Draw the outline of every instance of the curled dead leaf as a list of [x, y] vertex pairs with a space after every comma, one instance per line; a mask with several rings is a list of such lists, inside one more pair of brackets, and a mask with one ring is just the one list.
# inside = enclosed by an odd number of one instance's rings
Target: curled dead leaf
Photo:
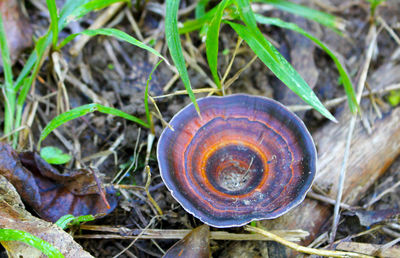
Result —
[[[14, 187], [4, 176], [0, 175], [0, 228], [21, 230], [29, 233], [49, 243], [61, 252], [66, 257], [92, 257], [88, 252], [84, 251], [80, 245], [76, 243], [70, 235], [54, 224], [42, 220], [33, 216], [23, 208], [24, 206], [19, 196]], [[0, 243], [5, 247], [9, 257], [29, 257], [33, 258], [40, 257], [45, 257], [39, 250], [21, 242], [15, 241], [4, 241]]]
[[[115, 193], [115, 189], [111, 187], [99, 187], [95, 176], [92, 171], [84, 169], [80, 169], [68, 171], [61, 173], [56, 169], [45, 161], [36, 152], [27, 152], [17, 153], [8, 145], [4, 143], [0, 143], [0, 174], [6, 177], [15, 187], [21, 196], [24, 202], [37, 212], [43, 219], [54, 222], [64, 215], [69, 214], [76, 216], [91, 214], [106, 214], [114, 210], [117, 204], [117, 199]], [[106, 192], [106, 197], [110, 207], [101, 197], [100, 189]]]

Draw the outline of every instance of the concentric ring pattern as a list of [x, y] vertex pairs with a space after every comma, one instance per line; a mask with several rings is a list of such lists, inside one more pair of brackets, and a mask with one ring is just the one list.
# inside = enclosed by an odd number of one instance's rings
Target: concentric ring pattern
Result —
[[240, 94], [223, 97], [210, 97], [199, 99], [198, 104], [201, 111], [201, 118], [197, 114], [194, 106], [190, 104], [173, 117], [170, 123], [174, 130], [166, 128], [159, 139], [157, 152], [161, 175], [165, 184], [177, 201], [190, 213], [205, 223], [217, 227], [230, 227], [243, 225], [253, 220], [270, 219], [278, 217], [301, 202], [309, 189], [315, 176], [316, 164], [316, 151], [312, 138], [302, 121], [278, 102], [270, 99]]

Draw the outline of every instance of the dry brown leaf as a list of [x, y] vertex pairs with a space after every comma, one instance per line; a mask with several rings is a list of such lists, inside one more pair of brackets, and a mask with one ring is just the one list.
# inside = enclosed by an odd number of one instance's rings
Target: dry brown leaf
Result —
[[76, 216], [92, 214], [92, 215], [109, 213], [116, 207], [117, 201], [114, 188], [110, 187], [101, 190], [107, 192], [107, 200], [110, 207], [105, 203], [99, 192], [99, 187], [92, 172], [84, 169], [74, 170], [68, 171], [61, 173], [42, 159], [37, 153], [31, 152], [25, 152], [18, 154], [8, 145], [0, 142], [0, 174], [6, 177], [15, 187], [25, 203], [35, 210], [43, 219], [54, 222], [64, 215], [69, 214]]
[[[0, 228], [15, 229], [27, 232], [48, 242], [56, 248], [66, 257], [92, 257], [88, 252], [84, 251], [80, 245], [76, 243], [70, 235], [54, 224], [42, 220], [33, 216], [25, 210], [21, 200], [13, 185], [4, 177], [0, 174]], [[45, 257], [39, 250], [21, 242], [13, 241], [1, 242], [6, 249], [10, 257], [28, 257], [32, 258], [39, 257]]]

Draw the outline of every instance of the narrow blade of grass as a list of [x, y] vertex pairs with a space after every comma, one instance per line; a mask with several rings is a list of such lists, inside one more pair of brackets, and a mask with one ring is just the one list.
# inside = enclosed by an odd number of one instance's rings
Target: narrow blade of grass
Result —
[[295, 24], [283, 21], [278, 18], [273, 18], [267, 17], [257, 14], [255, 16], [258, 23], [267, 24], [276, 26], [294, 31], [295, 31], [308, 38], [316, 44], [330, 56], [334, 62], [337, 68], [342, 79], [345, 91], [347, 96], [350, 109], [353, 113], [357, 112], [359, 107], [356, 100], [354, 88], [350, 78], [344, 66], [342, 65], [337, 57], [332, 50], [331, 50], [322, 42], [311, 34], [307, 32]]
[[195, 18], [197, 19], [203, 17], [206, 12], [206, 7], [210, 0], [200, 0], [197, 5], [195, 9]]
[[127, 0], [93, 0], [91, 1], [79, 6], [72, 11], [69, 15], [66, 20], [67, 23], [73, 20], [76, 20], [84, 16], [88, 13], [97, 10], [104, 8], [112, 4], [119, 2], [130, 2]]
[[49, 257], [59, 258], [63, 258], [64, 257], [62, 253], [53, 246], [47, 242], [29, 233], [20, 230], [10, 229], [0, 229], [0, 241], [18, 241], [23, 242], [31, 246], [36, 248]]
[[131, 44], [146, 50], [153, 54], [162, 59], [169, 65], [170, 65], [167, 59], [162, 56], [159, 52], [131, 36], [124, 32], [120, 30], [112, 28], [99, 28], [101, 29], [89, 30], [85, 30], [79, 33], [73, 34], [70, 35], [66, 38], [60, 43], [59, 48], [61, 48], [64, 46], [72, 40], [77, 36], [81, 34], [84, 34], [90, 36], [102, 35], [115, 37], [116, 38], [127, 42]]
[[272, 44], [264, 38], [264, 41], [258, 41], [260, 37], [254, 34], [254, 31], [250, 30], [242, 25], [230, 22], [227, 22], [238, 34], [242, 38], [243, 38], [250, 47], [267, 67], [288, 87], [307, 103], [313, 107], [323, 115], [336, 123], [336, 120], [320, 101], [304, 80], [278, 51], [274, 48]]
[[219, 39], [219, 33], [221, 21], [222, 19], [223, 13], [227, 5], [231, 3], [231, 0], [223, 0], [218, 6], [217, 10], [213, 19], [212, 19], [207, 32], [206, 43], [206, 54], [209, 66], [211, 72], [215, 82], [218, 88], [221, 89], [221, 84], [220, 79], [218, 75], [218, 61]]
[[7, 42], [7, 38], [4, 27], [3, 22], [2, 16], [0, 13], [0, 44], [1, 56], [3, 63], [4, 78], [5, 94], [4, 107], [5, 111], [4, 118], [4, 134], [10, 133], [13, 129], [15, 106], [16, 91], [13, 87], [13, 78], [9, 48]]
[[186, 67], [181, 45], [180, 38], [178, 31], [178, 23], [177, 19], [178, 15], [178, 11], [180, 0], [167, 0], [166, 3], [165, 29], [166, 39], [170, 54], [179, 73], [191, 100], [194, 105], [197, 112], [200, 116], [200, 110], [197, 103], [195, 96], [192, 90], [190, 82], [188, 73]]
[[[91, 1], [89, 0], [67, 0], [64, 5], [60, 12], [59, 18], [58, 19], [58, 31], [61, 31], [65, 26], [67, 24], [66, 19], [75, 9]], [[34, 50], [30, 55], [22, 70], [19, 74], [14, 84], [14, 88], [18, 91], [18, 90], [21, 86], [24, 80], [29, 74], [31, 71], [37, 60], [37, 56]], [[47, 40], [46, 38], [46, 44], [49, 45], [52, 41], [50, 35], [51, 34], [46, 34], [48, 38]]]
[[58, 16], [56, 4], [55, 0], [46, 0], [46, 1], [50, 16], [50, 31], [52, 31], [52, 40], [53, 46], [55, 46], [57, 45], [58, 37]]
[[38, 149], [40, 149], [40, 145], [43, 140], [55, 129], [60, 126], [72, 120], [85, 115], [96, 111], [121, 117], [128, 120], [132, 121], [144, 127], [149, 128], [148, 124], [142, 120], [134, 116], [128, 114], [117, 109], [109, 107], [104, 106], [96, 103], [92, 103], [75, 108], [61, 114], [53, 118], [46, 126], [42, 131], [40, 137], [38, 145]]
[[330, 14], [300, 5], [289, 1], [279, 0], [254, 0], [254, 2], [261, 2], [269, 4], [274, 6], [282, 10], [301, 16], [307, 19], [312, 20], [321, 24], [331, 29], [340, 34], [340, 30], [344, 30], [344, 20], [340, 18]]
[[247, 25], [245, 26], [234, 23], [229, 23], [239, 35], [240, 37], [244, 39], [249, 46], [264, 63], [282, 82], [307, 103], [312, 106], [323, 115], [332, 121], [337, 122], [330, 112], [326, 109], [312, 90], [304, 80], [290, 64], [275, 48], [263, 35], [259, 29], [258, 30], [256, 19], [254, 13], [251, 8], [249, 0], [235, 0], [238, 7], [242, 21]]
[[95, 220], [95, 216], [91, 215], [86, 215], [78, 216], [76, 217], [70, 214], [67, 214], [58, 219], [55, 223], [58, 226], [63, 229], [66, 229], [69, 225], [74, 224], [79, 224], [83, 222], [86, 222]]
[[152, 79], [152, 75], [163, 60], [160, 60], [154, 67], [150, 73], [146, 82], [145, 94], [144, 99], [144, 103], [146, 115], [147, 124], [149, 124], [152, 132], [150, 132], [154, 134], [154, 125], [151, 118], [148, 102], [149, 96], [149, 86], [150, 82]]
[[9, 48], [7, 42], [7, 37], [5, 31], [2, 16], [0, 13], [0, 43], [1, 55], [3, 63], [3, 67], [6, 90], [11, 88], [12, 87], [13, 77], [11, 65], [11, 61], [10, 57]]

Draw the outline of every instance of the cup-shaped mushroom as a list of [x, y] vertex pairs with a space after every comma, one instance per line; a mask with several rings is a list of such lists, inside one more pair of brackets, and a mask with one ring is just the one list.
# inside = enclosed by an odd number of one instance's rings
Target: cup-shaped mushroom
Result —
[[251, 221], [276, 218], [302, 202], [314, 179], [316, 168], [316, 150], [311, 136], [304, 124], [300, 119], [281, 104], [271, 99], [240, 94], [223, 97], [208, 97], [197, 100], [202, 116], [197, 115], [194, 105], [190, 104], [175, 115], [170, 122], [174, 130], [166, 128], [159, 139], [157, 153], [162, 179], [174, 198], [182, 205], [184, 209], [205, 223], [215, 227], [231, 227], [243, 225]]

